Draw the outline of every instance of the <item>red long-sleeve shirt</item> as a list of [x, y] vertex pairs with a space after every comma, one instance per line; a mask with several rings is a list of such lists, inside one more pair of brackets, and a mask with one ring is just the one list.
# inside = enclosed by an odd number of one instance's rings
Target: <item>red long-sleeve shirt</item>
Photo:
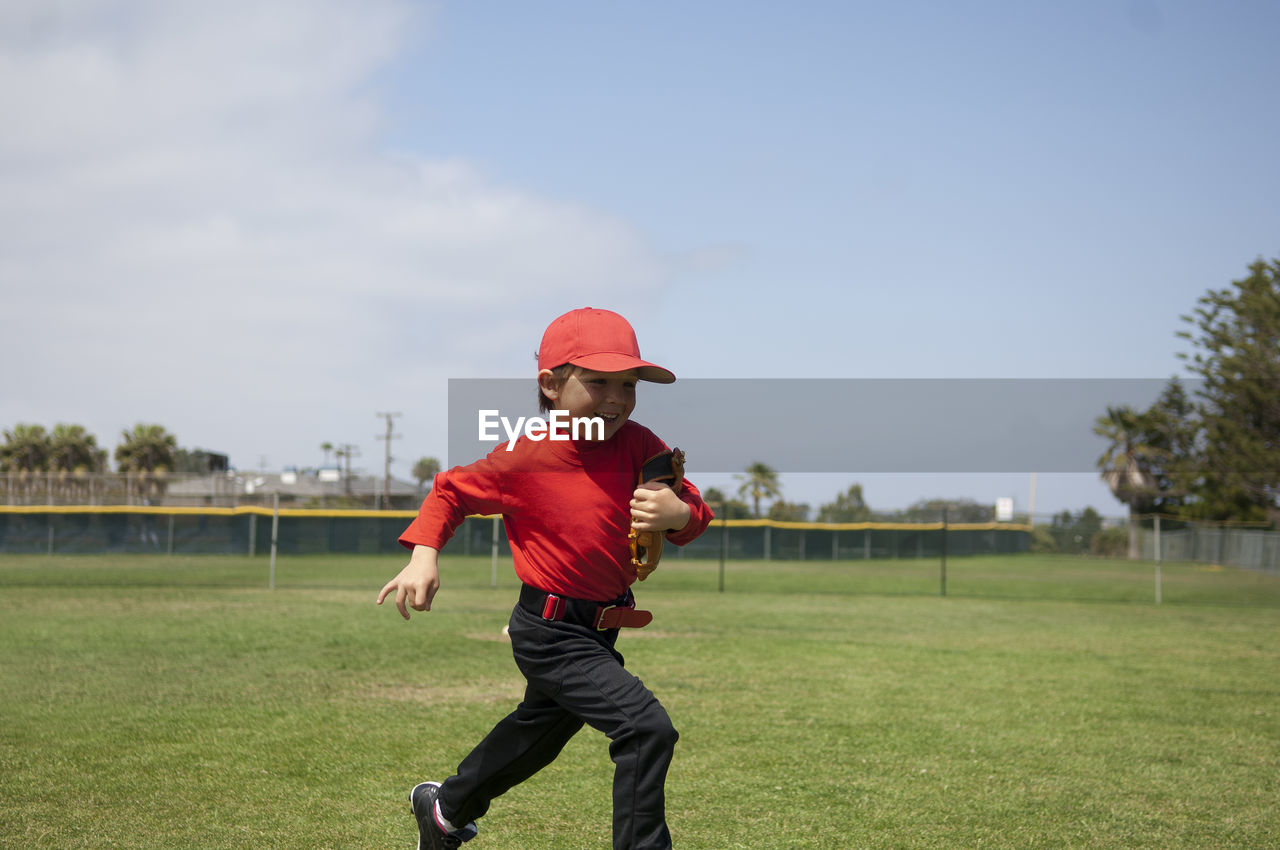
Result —
[[[611, 439], [601, 442], [518, 439], [510, 452], [504, 442], [479, 461], [438, 474], [417, 516], [398, 540], [408, 549], [419, 544], [441, 549], [469, 514], [501, 514], [513, 553], [515, 572], [521, 581], [545, 591], [581, 599], [607, 601], [622, 595], [635, 579], [629, 550], [630, 504], [642, 463], [668, 447], [646, 427], [628, 420]], [[714, 516], [693, 484], [686, 479], [678, 497], [690, 507], [690, 521], [681, 530], [666, 532], [667, 540], [680, 546], [693, 540], [705, 530]]]

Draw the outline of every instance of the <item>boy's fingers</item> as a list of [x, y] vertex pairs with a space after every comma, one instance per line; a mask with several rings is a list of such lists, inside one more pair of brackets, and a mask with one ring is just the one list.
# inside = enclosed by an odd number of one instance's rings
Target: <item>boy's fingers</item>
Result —
[[674, 496], [674, 492], [667, 485], [651, 482], [634, 491], [630, 504], [634, 514], [636, 509], [643, 509], [656, 512], [662, 509]]
[[660, 503], [651, 496], [646, 495], [644, 496], [637, 495], [637, 497], [632, 499], [630, 503], [630, 507], [633, 513], [637, 511], [655, 511], [660, 507]]
[[430, 611], [430, 597], [428, 596], [427, 589], [424, 585], [419, 585], [416, 589], [412, 606], [415, 610], [422, 611]]
[[397, 588], [396, 599], [396, 606], [403, 618], [407, 620], [411, 617], [406, 607], [406, 599], [407, 593], [405, 587], [401, 586]]
[[377, 597], [376, 604], [382, 605], [386, 597], [396, 585], [396, 580], [393, 580], [389, 582], [382, 588]]

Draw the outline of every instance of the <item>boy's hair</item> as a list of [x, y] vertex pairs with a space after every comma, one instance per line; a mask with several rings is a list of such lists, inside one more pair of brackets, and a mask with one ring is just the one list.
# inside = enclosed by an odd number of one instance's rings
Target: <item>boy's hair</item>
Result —
[[[559, 387], [568, 377], [577, 372], [581, 368], [568, 363], [564, 363], [551, 369], [553, 383]], [[541, 413], [549, 413], [554, 407], [554, 402], [546, 396], [540, 385], [538, 391], [538, 405]]]

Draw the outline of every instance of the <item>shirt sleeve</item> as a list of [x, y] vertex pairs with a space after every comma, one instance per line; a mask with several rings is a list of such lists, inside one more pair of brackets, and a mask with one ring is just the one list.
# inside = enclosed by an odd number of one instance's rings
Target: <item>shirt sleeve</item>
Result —
[[668, 541], [676, 545], [685, 545], [700, 536], [707, 528], [714, 517], [713, 512], [703, 499], [700, 492], [696, 486], [686, 478], [683, 483], [679, 496], [681, 500], [690, 507], [690, 518], [684, 528], [667, 532], [665, 536]]
[[400, 544], [409, 550], [418, 544], [441, 549], [469, 515], [486, 515], [503, 513], [502, 475], [493, 453], [486, 457], [467, 466], [456, 467], [436, 475], [431, 489], [420, 507], [418, 515], [399, 538]]

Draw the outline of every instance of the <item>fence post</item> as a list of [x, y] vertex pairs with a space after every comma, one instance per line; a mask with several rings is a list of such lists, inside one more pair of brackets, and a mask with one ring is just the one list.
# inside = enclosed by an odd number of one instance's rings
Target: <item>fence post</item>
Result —
[[728, 544], [727, 531], [727, 518], [722, 510], [719, 568], [718, 577], [718, 588], [719, 592], [724, 592], [725, 588], [725, 570]]
[[946, 562], [948, 545], [947, 534], [947, 509], [943, 507], [942, 514], [942, 534], [941, 557], [940, 584], [940, 595], [944, 597], [947, 595], [947, 575]]
[[1155, 601], [1158, 606], [1162, 603], [1161, 559], [1162, 561], [1161, 542], [1161, 519], [1159, 514], [1155, 514], [1154, 523], [1155, 575]]
[[275, 586], [275, 576], [277, 552], [278, 536], [279, 504], [279, 494], [277, 491], [273, 496], [273, 513], [271, 535], [269, 578], [269, 588], [274, 590]]
[[174, 535], [175, 519], [174, 514], [168, 514], [168, 528], [167, 551], [167, 555], [172, 556], [174, 552]]

